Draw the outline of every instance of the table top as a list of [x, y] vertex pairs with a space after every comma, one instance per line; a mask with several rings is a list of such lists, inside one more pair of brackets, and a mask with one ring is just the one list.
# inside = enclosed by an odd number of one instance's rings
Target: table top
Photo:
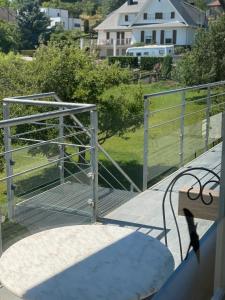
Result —
[[157, 291], [174, 269], [174, 263], [172, 255], [166, 247], [156, 239], [139, 232], [117, 226], [101, 225], [81, 225], [77, 226], [69, 226], [47, 230], [30, 236], [16, 243], [4, 252], [0, 260], [0, 280], [4, 286], [16, 295], [24, 299], [34, 300], [68, 300], [72, 299], [81, 300], [132, 300], [141, 299]]

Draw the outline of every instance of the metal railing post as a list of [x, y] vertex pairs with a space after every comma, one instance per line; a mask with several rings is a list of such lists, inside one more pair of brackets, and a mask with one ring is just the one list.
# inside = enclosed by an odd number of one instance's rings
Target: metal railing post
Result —
[[[61, 144], [59, 147], [59, 153], [60, 159], [61, 159], [59, 163], [60, 179], [60, 183], [63, 184], [65, 180], [64, 177], [64, 145]], [[59, 118], [59, 140], [62, 144], [64, 141], [64, 118], [65, 117], [61, 116]], [[63, 110], [63, 108], [60, 109]]]
[[180, 122], [180, 154], [179, 152], [180, 158], [180, 166], [181, 168], [184, 164], [184, 144], [185, 126], [185, 119], [186, 101], [186, 94], [184, 90], [181, 95], [182, 95], [181, 115]]
[[3, 246], [2, 239], [2, 219], [1, 208], [0, 211], [0, 258], [1, 256], [3, 251], [2, 246]]
[[217, 222], [217, 227], [216, 248], [215, 267], [214, 280], [214, 291], [215, 295], [220, 291], [223, 295], [223, 297], [216, 299], [224, 299], [225, 289], [225, 254], [224, 256], [225, 250], [225, 200], [224, 202], [225, 196], [225, 113], [223, 113], [222, 126], [222, 134], [223, 140], [222, 147], [222, 151], [221, 174], [220, 188], [219, 205], [219, 209], [218, 214], [219, 216]]
[[90, 112], [91, 124], [91, 164], [92, 174], [93, 194], [93, 218], [94, 222], [96, 222], [98, 214], [98, 117], [97, 112], [98, 111], [94, 110]]
[[207, 103], [206, 118], [206, 128], [205, 145], [205, 151], [207, 151], [209, 146], [209, 140], [210, 124], [210, 120], [211, 104], [211, 89], [212, 88], [208, 87]]
[[[4, 145], [6, 154], [5, 155], [6, 164], [7, 190], [8, 210], [8, 217], [10, 221], [12, 221], [14, 216], [14, 193], [13, 178], [11, 177], [13, 174], [13, 165], [14, 163], [12, 159], [11, 146], [11, 137], [10, 128], [9, 126], [4, 128]], [[10, 116], [10, 111], [9, 104], [7, 103], [3, 103], [3, 118], [4, 120], [8, 120]]]
[[148, 163], [149, 143], [149, 104], [150, 106], [149, 100], [148, 98], [144, 98], [144, 151], [143, 170], [143, 191], [145, 191], [148, 187], [148, 172]]

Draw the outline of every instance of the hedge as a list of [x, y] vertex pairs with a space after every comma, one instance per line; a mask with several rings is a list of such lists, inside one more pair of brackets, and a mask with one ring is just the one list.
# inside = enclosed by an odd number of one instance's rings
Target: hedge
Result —
[[36, 50], [20, 50], [20, 54], [24, 56], [28, 56], [33, 57], [35, 53]]
[[154, 66], [158, 63], [163, 63], [164, 59], [164, 57], [141, 57], [140, 66], [141, 69], [144, 70], [149, 70], [149, 71], [153, 70]]
[[161, 57], [143, 57], [123, 56], [117, 56], [115, 57], [110, 57], [109, 56], [108, 61], [110, 65], [116, 63], [117, 63], [123, 68], [129, 67], [130, 68], [140, 68], [141, 70], [152, 71], [155, 65], [158, 63], [162, 64], [162, 66], [166, 65], [166, 69], [171, 69], [172, 67], [172, 63], [173, 59], [171, 56]]
[[138, 68], [139, 66], [138, 61], [138, 57], [126, 56], [118, 56], [114, 57], [110, 57], [108, 58], [108, 62], [111, 66], [111, 64], [119, 63], [119, 65], [123, 68], [129, 67], [132, 68]]

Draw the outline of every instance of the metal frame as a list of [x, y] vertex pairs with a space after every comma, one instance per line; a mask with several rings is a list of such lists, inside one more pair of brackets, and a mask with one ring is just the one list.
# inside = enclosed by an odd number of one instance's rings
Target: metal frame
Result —
[[[206, 84], [183, 88], [156, 93], [144, 95], [144, 138], [143, 161], [143, 191], [148, 188], [149, 174], [149, 158], [151, 154], [151, 150], [149, 144], [149, 136], [151, 129], [166, 125], [176, 121], [180, 121], [180, 129], [179, 156], [179, 161], [178, 166], [181, 167], [185, 164], [185, 151], [184, 147], [185, 137], [185, 118], [201, 112], [205, 112], [206, 118], [206, 130], [205, 145], [203, 150], [207, 151], [209, 147], [210, 121], [210, 114], [213, 107], [218, 107], [225, 104], [225, 102], [214, 105], [212, 105], [212, 98], [225, 95], [225, 92], [220, 93], [216, 94], [212, 94], [212, 88], [216, 87], [225, 86], [225, 81], [222, 81], [213, 83]], [[151, 99], [172, 94], [181, 94], [181, 102], [180, 104], [153, 111], [150, 108], [151, 103]], [[161, 112], [165, 112], [175, 108], [181, 108], [181, 111], [179, 117], [157, 124], [150, 126], [152, 114]], [[186, 94], [188, 91], [201, 90], [206, 88], [208, 92], [206, 97], [191, 101], [190, 102], [186, 100]], [[186, 112], [188, 103], [196, 103], [200, 101], [206, 101], [206, 108], [195, 111], [191, 113]]]
[[[60, 175], [60, 183], [64, 184], [64, 161], [65, 157], [64, 152], [64, 147], [69, 144], [65, 142], [65, 138], [69, 136], [80, 134], [80, 132], [71, 134], [66, 136], [64, 134], [64, 116], [69, 116], [86, 112], [90, 112], [94, 117], [91, 117], [91, 128], [90, 133], [92, 145], [88, 147], [83, 147], [86, 149], [75, 153], [68, 156], [70, 157], [80, 154], [89, 150], [93, 153], [91, 161], [94, 175], [93, 180], [93, 221], [96, 222], [96, 210], [98, 198], [98, 181], [96, 180], [98, 173], [98, 168], [96, 167], [98, 155], [97, 154], [97, 116], [96, 105], [88, 104], [69, 103], [63, 102], [64, 103], [35, 100], [38, 99], [43, 99], [50, 96], [55, 96], [55, 93], [47, 93], [47, 94], [8, 98], [3, 99], [3, 115], [4, 119], [0, 122], [0, 129], [4, 129], [4, 139], [5, 151], [4, 153], [6, 161], [6, 177], [1, 179], [1, 181], [7, 180], [8, 215], [9, 218], [12, 222], [14, 218], [14, 192], [13, 179], [18, 176], [37, 170], [57, 162], [59, 163]], [[60, 152], [59, 159], [55, 159], [43, 165], [37, 166], [19, 173], [13, 175], [13, 168], [12, 153], [26, 148], [31, 148], [46, 144], [58, 144]], [[58, 138], [48, 141], [44, 141], [22, 138], [21, 135], [11, 136], [10, 129], [14, 126], [33, 123], [39, 121], [48, 120], [59, 117], [58, 130], [59, 134]], [[14, 104], [38, 106], [55, 107], [59, 109], [53, 111], [15, 118], [10, 118], [10, 105]], [[11, 142], [12, 138], [16, 138], [22, 140], [30, 142], [35, 142], [35, 144], [22, 147], [18, 149], [12, 149]], [[45, 129], [46, 130], [53, 126], [47, 126]]]

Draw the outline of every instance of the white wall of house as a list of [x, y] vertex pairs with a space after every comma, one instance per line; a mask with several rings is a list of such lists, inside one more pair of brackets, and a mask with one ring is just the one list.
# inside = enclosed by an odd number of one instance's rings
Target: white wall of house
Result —
[[[171, 38], [172, 40], [173, 34], [173, 30], [177, 30], [177, 40], [176, 45], [191, 45], [193, 42], [194, 37], [195, 29], [187, 27], [179, 28], [173, 27], [168, 29], [164, 28], [153, 28], [156, 32], [156, 44], [160, 45], [161, 43], [160, 34], [161, 36], [161, 30], [164, 30], [164, 44], [166, 44], [166, 38]], [[141, 42], [141, 31], [145, 31], [145, 38], [152, 38], [153, 34], [153, 30], [151, 29], [146, 29], [142, 28], [144, 29], [133, 29], [132, 38], [132, 44], [139, 43]]]
[[[129, 13], [131, 14], [121, 14], [119, 18], [119, 25], [122, 26], [127, 26], [132, 24], [135, 20], [137, 16], [137, 14], [132, 13], [134, 14]], [[126, 18], [128, 18], [128, 21], [126, 21]]]
[[[157, 19], [157, 23], [164, 23], [165, 21], [170, 22], [178, 21], [180, 22], [184, 22], [184, 20], [176, 10], [172, 4], [167, 0], [152, 0], [150, 5], [149, 5], [144, 9], [142, 13], [140, 13], [136, 23], [155, 23]], [[162, 19], [158, 18], [156, 18], [156, 13], [162, 13]], [[145, 21], [144, 17], [144, 13], [148, 14], [147, 15], [147, 19]], [[171, 19], [171, 13], [174, 13], [174, 17], [173, 15]]]
[[51, 8], [41, 8], [41, 11], [45, 13], [48, 17], [49, 16], [51, 23], [50, 27], [53, 27], [60, 24], [63, 26], [64, 30], [81, 29], [83, 28], [83, 21], [79, 20], [81, 19], [73, 18], [69, 18], [69, 15], [67, 10]]
[[67, 10], [52, 8], [41, 8], [42, 13], [43, 12], [51, 18], [58, 18], [56, 17], [67, 18], [68, 20], [69, 15], [68, 17], [68, 12]]

